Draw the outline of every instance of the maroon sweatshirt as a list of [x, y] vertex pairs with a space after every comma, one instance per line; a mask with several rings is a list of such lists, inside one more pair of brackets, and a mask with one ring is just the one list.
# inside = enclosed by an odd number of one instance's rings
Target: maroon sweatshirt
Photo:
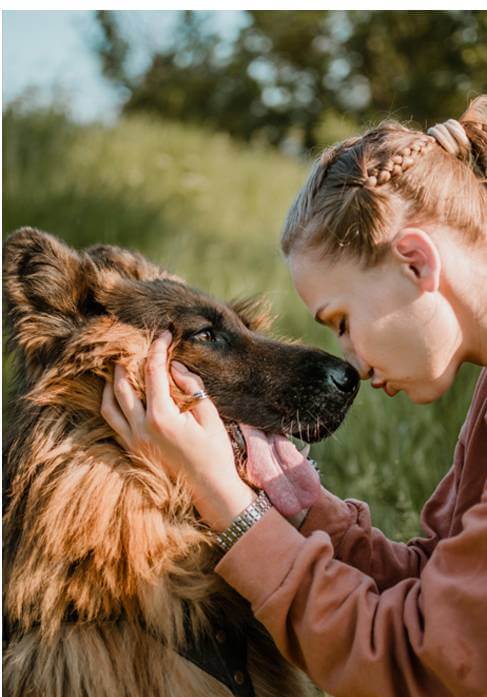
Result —
[[275, 509], [271, 509], [232, 548], [217, 565], [216, 571], [251, 603], [255, 617], [266, 626], [282, 653], [311, 677], [318, 686], [337, 697], [487, 697], [487, 369], [482, 370], [467, 418], [459, 436], [453, 466], [423, 508], [421, 519], [425, 535], [406, 544], [390, 541], [377, 529], [372, 527], [367, 504], [354, 500], [341, 501], [322, 487], [320, 499], [312, 508], [298, 531]]

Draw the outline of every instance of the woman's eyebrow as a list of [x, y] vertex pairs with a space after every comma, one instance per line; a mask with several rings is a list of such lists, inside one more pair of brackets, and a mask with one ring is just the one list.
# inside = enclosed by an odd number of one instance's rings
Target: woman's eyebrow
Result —
[[320, 306], [315, 313], [314, 317], [315, 321], [321, 324], [326, 325], [326, 322], [322, 321], [319, 316], [324, 309], [330, 304], [327, 302]]

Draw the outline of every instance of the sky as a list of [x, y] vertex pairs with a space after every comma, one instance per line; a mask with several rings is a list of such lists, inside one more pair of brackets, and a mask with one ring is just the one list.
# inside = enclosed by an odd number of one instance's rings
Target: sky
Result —
[[[94, 120], [111, 121], [116, 117], [120, 103], [120, 96], [112, 85], [102, 76], [97, 58], [92, 48], [98, 30], [93, 11], [4, 11], [3, 16], [3, 106], [29, 92], [35, 91], [37, 101], [43, 104], [50, 103], [56, 95], [62, 95], [73, 117], [81, 123]], [[151, 51], [169, 42], [177, 16], [177, 11], [123, 11], [118, 14], [122, 29], [132, 41], [131, 67], [134, 72], [142, 70], [148, 61]], [[237, 11], [220, 11], [212, 13], [212, 21], [219, 30], [230, 38], [242, 21], [242, 13]]]

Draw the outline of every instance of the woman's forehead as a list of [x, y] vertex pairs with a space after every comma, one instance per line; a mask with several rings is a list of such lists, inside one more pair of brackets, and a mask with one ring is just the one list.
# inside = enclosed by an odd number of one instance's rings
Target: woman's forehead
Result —
[[318, 254], [314, 255], [300, 252], [290, 255], [289, 262], [292, 277], [298, 291], [327, 293], [332, 294], [352, 290], [356, 283], [364, 273], [363, 269], [353, 260], [343, 258], [343, 259], [320, 258]]
[[293, 282], [298, 293], [313, 315], [321, 311], [324, 305], [335, 306], [366, 301], [372, 297], [376, 298], [384, 294], [394, 293], [394, 288], [388, 288], [395, 276], [387, 272], [393, 269], [386, 269], [384, 265], [373, 268], [364, 268], [359, 261], [349, 257], [333, 258], [320, 258], [319, 254], [305, 253], [300, 252], [291, 254], [289, 260], [291, 273]]

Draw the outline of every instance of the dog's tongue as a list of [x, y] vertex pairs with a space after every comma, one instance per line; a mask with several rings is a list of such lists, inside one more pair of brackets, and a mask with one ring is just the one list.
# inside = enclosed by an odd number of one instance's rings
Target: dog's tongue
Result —
[[264, 489], [275, 507], [285, 516], [292, 516], [313, 504], [318, 498], [320, 491], [320, 483], [318, 474], [307, 460], [286, 437], [280, 435], [266, 436], [263, 432], [244, 424], [239, 424], [247, 446], [247, 463], [246, 472], [248, 480], [255, 486]]

